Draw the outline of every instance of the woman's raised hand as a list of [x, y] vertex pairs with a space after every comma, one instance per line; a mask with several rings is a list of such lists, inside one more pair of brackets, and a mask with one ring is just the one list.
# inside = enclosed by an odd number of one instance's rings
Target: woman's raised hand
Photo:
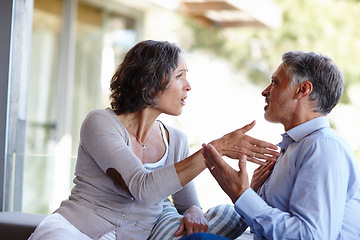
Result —
[[251, 122], [253, 123], [248, 124], [241, 128], [229, 133], [218, 139], [211, 142], [211, 143], [222, 156], [226, 156], [233, 159], [240, 159], [241, 155], [247, 155], [247, 160], [261, 165], [264, 165], [266, 161], [276, 161], [280, 154], [277, 150], [278, 148], [276, 145], [251, 137], [245, 134], [255, 126], [255, 121]]

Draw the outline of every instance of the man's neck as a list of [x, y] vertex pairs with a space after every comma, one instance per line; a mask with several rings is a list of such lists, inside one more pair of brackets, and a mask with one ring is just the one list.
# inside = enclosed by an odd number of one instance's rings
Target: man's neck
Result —
[[316, 112], [308, 112], [307, 114], [305, 113], [299, 114], [293, 117], [291, 123], [284, 125], [285, 131], [287, 131], [301, 124], [311, 120], [318, 117], [324, 116], [323, 114]]

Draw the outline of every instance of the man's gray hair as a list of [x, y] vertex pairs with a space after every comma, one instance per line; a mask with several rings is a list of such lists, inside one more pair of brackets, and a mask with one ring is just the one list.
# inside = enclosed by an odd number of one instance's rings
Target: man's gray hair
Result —
[[282, 60], [286, 67], [286, 74], [290, 77], [292, 85], [297, 85], [307, 80], [311, 82], [313, 86], [313, 90], [310, 94], [310, 98], [313, 103], [315, 111], [327, 115], [337, 104], [339, 102], [343, 92], [344, 86], [342, 73], [329, 57], [312, 52], [292, 51], [287, 51], [282, 56]]

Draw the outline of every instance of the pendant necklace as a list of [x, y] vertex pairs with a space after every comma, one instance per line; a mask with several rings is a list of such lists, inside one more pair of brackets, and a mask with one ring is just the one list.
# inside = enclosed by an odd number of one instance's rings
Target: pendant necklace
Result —
[[138, 142], [142, 145], [142, 150], [146, 150], [146, 148], [147, 150], [146, 145], [149, 141], [153, 134], [155, 130], [154, 126], [153, 129], [153, 130], [151, 134], [145, 143], [144, 143], [139, 139], [135, 133], [134, 129], [133, 129], [128, 117], [127, 115], [127, 119], [130, 126], [130, 128], [133, 134], [136, 138]]

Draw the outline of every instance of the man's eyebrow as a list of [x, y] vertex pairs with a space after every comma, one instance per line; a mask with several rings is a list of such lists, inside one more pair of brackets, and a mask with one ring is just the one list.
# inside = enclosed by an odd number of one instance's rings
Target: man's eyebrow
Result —
[[272, 76], [270, 80], [270, 82], [278, 82], [279, 81], [277, 77], [278, 76]]

